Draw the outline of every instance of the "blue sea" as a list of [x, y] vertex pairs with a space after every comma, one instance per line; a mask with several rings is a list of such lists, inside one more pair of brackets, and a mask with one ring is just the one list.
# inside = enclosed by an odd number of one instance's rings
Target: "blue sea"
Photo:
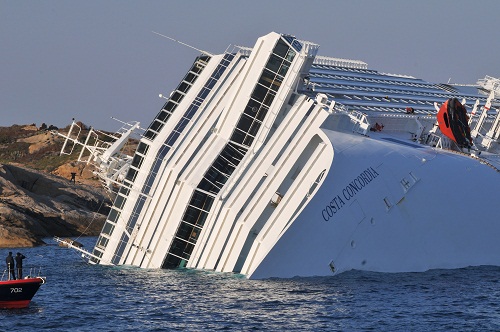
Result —
[[[35, 248], [21, 249], [11, 248], [13, 252], [21, 251], [26, 257], [24, 266], [40, 266], [47, 279], [33, 299], [28, 309], [0, 309], [0, 331], [243, 331], [489, 331], [500, 330], [500, 267], [480, 267], [451, 270], [435, 270], [424, 273], [403, 273], [393, 274], [352, 271], [336, 276], [286, 279], [248, 280], [239, 275], [187, 270], [150, 270], [87, 265], [76, 251], [59, 247], [48, 238], [49, 245]], [[79, 239], [91, 251], [96, 237]], [[7, 255], [8, 249], [2, 249], [0, 253]]]

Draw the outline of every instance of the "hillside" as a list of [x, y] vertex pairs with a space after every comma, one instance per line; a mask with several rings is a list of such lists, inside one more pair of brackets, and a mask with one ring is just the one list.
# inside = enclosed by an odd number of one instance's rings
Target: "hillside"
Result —
[[[55, 236], [66, 237], [84, 235], [98, 235], [109, 211], [110, 199], [98, 180], [94, 175], [90, 166], [75, 161], [79, 153], [60, 156], [63, 139], [51, 133], [45, 125], [38, 128], [34, 125], [15, 125], [10, 127], [0, 127], [0, 247], [24, 247], [44, 244], [43, 238]], [[75, 183], [70, 181], [72, 171], [77, 174]], [[66, 128], [59, 131], [65, 132]]]

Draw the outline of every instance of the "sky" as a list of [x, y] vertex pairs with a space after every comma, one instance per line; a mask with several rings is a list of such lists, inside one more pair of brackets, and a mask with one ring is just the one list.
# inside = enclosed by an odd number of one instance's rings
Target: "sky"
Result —
[[320, 44], [319, 55], [360, 60], [368, 63], [369, 68], [388, 73], [409, 75], [436, 83], [454, 82], [472, 84], [486, 75], [500, 78], [500, 39], [498, 35], [498, 15], [500, 11], [500, 1], [494, 0], [274, 0], [228, 0], [138, 1], [116, 0], [97, 1], [53, 0], [40, 1], [0, 0], [0, 126], [43, 124], [65, 127], [73, 118], [101, 130], [116, 131], [122, 126], [113, 117], [125, 122], [140, 121], [141, 127], [147, 128], [165, 102], [158, 94], [170, 95], [186, 72], [199, 52], [157, 35], [153, 31], [169, 36], [200, 49], [216, 54], [223, 53], [230, 45], [253, 46], [258, 38], [272, 31], [294, 35], [299, 39]]

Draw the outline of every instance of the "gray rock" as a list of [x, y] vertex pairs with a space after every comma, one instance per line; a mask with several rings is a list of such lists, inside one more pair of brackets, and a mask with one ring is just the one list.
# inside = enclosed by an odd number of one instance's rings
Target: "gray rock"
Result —
[[95, 236], [99, 234], [108, 213], [110, 202], [103, 188], [79, 183], [72, 183], [65, 178], [15, 165], [0, 165], [0, 247], [28, 247], [44, 244], [43, 238], [55, 236], [63, 237], [80, 236]]

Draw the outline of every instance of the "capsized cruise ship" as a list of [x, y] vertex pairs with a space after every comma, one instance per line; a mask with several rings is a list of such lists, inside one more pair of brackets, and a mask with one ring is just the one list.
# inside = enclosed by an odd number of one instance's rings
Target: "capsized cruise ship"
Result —
[[[149, 268], [188, 268], [241, 274], [249, 278], [257, 278], [331, 275], [354, 269], [387, 272], [420, 271], [437, 268], [454, 268], [483, 265], [500, 265], [500, 220], [498, 212], [500, 181], [500, 111], [500, 79], [487, 76], [474, 84], [435, 84], [411, 76], [383, 73], [369, 68], [365, 62], [317, 55], [320, 45], [273, 32], [258, 39], [252, 48], [235, 46], [220, 54], [201, 52], [149, 125], [143, 130], [137, 122], [124, 127], [111, 143], [99, 141], [96, 131], [89, 134], [85, 142], [78, 138], [80, 129], [75, 121], [62, 150], [83, 144], [80, 160], [95, 163], [98, 174], [115, 195], [113, 206], [92, 253], [86, 253], [91, 263]], [[122, 154], [121, 149], [132, 133], [139, 131], [141, 139], [133, 156]], [[86, 160], [84, 151], [91, 153]]]

